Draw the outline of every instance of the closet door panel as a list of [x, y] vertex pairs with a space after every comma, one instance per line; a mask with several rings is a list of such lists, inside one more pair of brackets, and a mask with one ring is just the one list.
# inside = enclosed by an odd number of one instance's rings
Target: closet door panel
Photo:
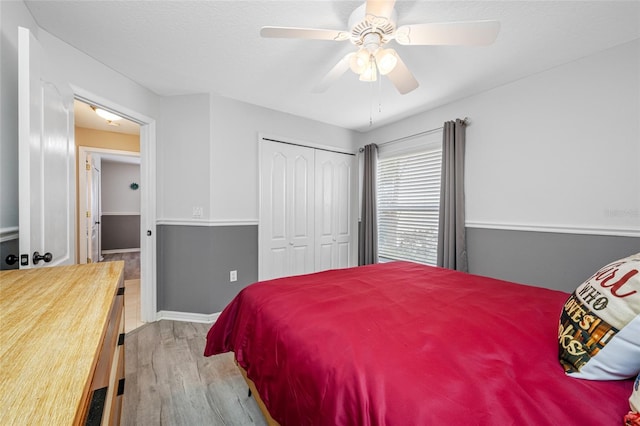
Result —
[[286, 158], [280, 152], [276, 152], [271, 159], [268, 201], [270, 222], [270, 238], [281, 243], [286, 240], [287, 235], [286, 226], [286, 221], [287, 217], [286, 210], [286, 194], [287, 190], [286, 186], [287, 178]]
[[352, 247], [351, 242], [341, 242], [337, 244], [337, 268], [345, 268], [351, 266], [354, 266], [349, 263], [350, 258], [351, 248]]
[[262, 152], [260, 177], [261, 181], [260, 200], [260, 224], [259, 229], [260, 249], [260, 256], [259, 275], [260, 279], [271, 279], [279, 276], [288, 269], [287, 253], [289, 249], [287, 223], [288, 211], [287, 200], [288, 160], [287, 153], [279, 150], [277, 146], [267, 145]]
[[310, 253], [310, 247], [306, 246], [294, 246], [291, 251], [291, 260], [290, 273], [286, 275], [297, 275], [309, 273], [313, 272], [313, 269], [309, 269], [309, 260], [313, 261], [312, 253]]
[[[320, 215], [316, 222], [320, 229], [318, 230], [317, 235], [325, 238], [333, 236], [333, 219], [334, 199], [333, 195], [334, 181], [334, 167], [331, 161], [323, 161], [316, 164], [316, 214]], [[319, 152], [318, 157], [323, 156]]]
[[290, 244], [293, 250], [292, 259], [291, 275], [315, 272], [314, 257], [314, 176], [315, 171], [314, 158], [314, 149], [296, 146], [289, 146], [296, 149], [296, 153], [291, 164], [291, 189], [289, 197], [291, 207], [290, 234]]
[[336, 166], [336, 185], [335, 189], [336, 207], [336, 234], [339, 236], [345, 236], [350, 238], [352, 233], [351, 227], [352, 215], [350, 199], [352, 195], [351, 175], [354, 171], [352, 169], [351, 159], [347, 158], [340, 161]]
[[355, 168], [355, 160], [353, 156], [348, 156], [344, 155], [340, 157], [335, 166], [336, 180], [336, 186], [334, 187], [335, 203], [335, 230], [335, 241], [337, 245], [336, 254], [336, 267], [341, 268], [355, 265], [354, 246], [354, 231], [355, 227], [354, 222], [355, 212], [352, 201], [355, 196], [354, 189], [355, 181], [357, 174]]
[[316, 226], [315, 233], [316, 255], [315, 266], [317, 271], [331, 269], [335, 263], [334, 236], [334, 194], [333, 196], [335, 182], [334, 175], [334, 166], [331, 154], [325, 151], [318, 151], [316, 154], [316, 181], [315, 196]]
[[355, 218], [352, 199], [355, 182], [355, 157], [351, 155], [322, 151], [317, 151], [316, 159], [316, 250], [323, 254], [316, 257], [316, 267], [318, 271], [323, 270], [353, 266], [355, 261], [352, 238]]
[[316, 254], [316, 269], [319, 271], [331, 269], [334, 262], [335, 257], [334, 252], [334, 245], [335, 244], [331, 243], [319, 245], [319, 249]]
[[266, 279], [274, 278], [284, 276], [289, 268], [289, 263], [287, 249], [278, 247], [270, 250], [267, 257], [265, 260], [266, 271], [265, 269]]
[[313, 179], [313, 165], [308, 163], [313, 160], [313, 152], [309, 153], [304, 153], [296, 156], [292, 164], [291, 176], [292, 175], [290, 200], [292, 208], [292, 236], [295, 238], [302, 238], [307, 239], [312, 238], [313, 222], [313, 206], [310, 202], [313, 193], [313, 189], [310, 184]]
[[309, 273], [315, 271], [314, 258], [314, 170], [315, 164], [314, 149], [276, 142], [261, 141], [260, 168], [259, 267], [259, 279], [263, 280], [304, 273]]

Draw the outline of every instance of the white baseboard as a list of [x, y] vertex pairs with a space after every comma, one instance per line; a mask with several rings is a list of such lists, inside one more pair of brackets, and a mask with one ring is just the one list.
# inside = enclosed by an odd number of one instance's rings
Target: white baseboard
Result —
[[120, 249], [102, 250], [101, 253], [104, 254], [109, 254], [126, 253], [139, 252], [142, 250], [139, 248], [132, 248], [128, 249]]
[[189, 322], [207, 323], [211, 324], [215, 322], [219, 316], [221, 312], [218, 312], [210, 314], [204, 314], [183, 312], [171, 311], [159, 311], [157, 314], [157, 320], [169, 320]]

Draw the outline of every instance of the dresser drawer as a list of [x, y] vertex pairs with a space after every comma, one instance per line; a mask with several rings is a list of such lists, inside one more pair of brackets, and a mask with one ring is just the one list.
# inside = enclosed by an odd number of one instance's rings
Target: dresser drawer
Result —
[[105, 335], [100, 349], [95, 371], [90, 388], [91, 396], [85, 422], [86, 425], [119, 425], [122, 402], [122, 395], [124, 390], [124, 287], [121, 279], [110, 311], [108, 323], [105, 328]]

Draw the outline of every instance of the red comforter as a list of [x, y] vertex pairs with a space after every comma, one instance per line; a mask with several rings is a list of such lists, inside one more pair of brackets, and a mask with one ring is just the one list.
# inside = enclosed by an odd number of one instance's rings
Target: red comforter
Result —
[[205, 356], [231, 351], [254, 382], [271, 415], [283, 425], [589, 425], [620, 425], [627, 411], [632, 381], [604, 382], [587, 381], [566, 377], [557, 359], [558, 317], [569, 294], [405, 262], [396, 262], [260, 282], [247, 287], [226, 307], [208, 333]]

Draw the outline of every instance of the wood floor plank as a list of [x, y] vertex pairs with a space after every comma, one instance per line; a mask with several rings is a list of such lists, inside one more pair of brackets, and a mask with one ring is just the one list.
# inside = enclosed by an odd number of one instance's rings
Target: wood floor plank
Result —
[[122, 425], [222, 425], [227, 426], [266, 425], [254, 399], [247, 396], [247, 386], [234, 363], [232, 353], [209, 357], [203, 357], [205, 337], [210, 325], [205, 324], [169, 321], [163, 320], [147, 324], [128, 334], [126, 338], [126, 381], [122, 419]]

